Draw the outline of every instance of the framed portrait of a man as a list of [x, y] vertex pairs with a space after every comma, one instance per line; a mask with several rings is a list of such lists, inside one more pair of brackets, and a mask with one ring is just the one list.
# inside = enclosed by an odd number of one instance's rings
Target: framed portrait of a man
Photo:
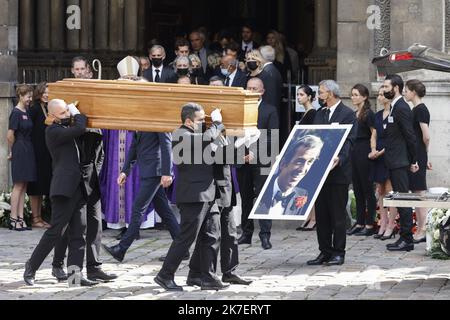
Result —
[[307, 219], [326, 179], [333, 166], [334, 160], [338, 155], [351, 129], [351, 125], [301, 125], [295, 127], [273, 167], [260, 194], [255, 203], [249, 218], [254, 219], [283, 220], [298, 220], [302, 221]]

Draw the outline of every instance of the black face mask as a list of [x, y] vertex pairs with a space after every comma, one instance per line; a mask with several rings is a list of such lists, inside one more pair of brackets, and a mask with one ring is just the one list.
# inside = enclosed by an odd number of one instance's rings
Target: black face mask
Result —
[[326, 101], [322, 100], [323, 99], [318, 99], [318, 101], [319, 105], [323, 108], [327, 106]]
[[247, 62], [247, 67], [250, 71], [254, 71], [257, 70], [258, 66], [257, 62], [255, 61], [249, 61], [251, 62]]
[[178, 76], [187, 76], [189, 73], [189, 69], [187, 68], [181, 68], [177, 69], [177, 72]]
[[151, 61], [152, 61], [152, 65], [157, 68], [158, 68], [162, 65], [163, 61], [163, 59], [161, 58], [152, 58]]
[[191, 71], [191, 75], [194, 77], [199, 77], [201, 75], [200, 68], [193, 68]]
[[392, 90], [388, 92], [384, 92], [384, 97], [389, 100], [393, 100], [395, 97], [395, 92], [393, 88]]
[[63, 126], [70, 127], [72, 124], [72, 119], [73, 121], [72, 117], [67, 117], [69, 118], [62, 119], [60, 120], [60, 124]]

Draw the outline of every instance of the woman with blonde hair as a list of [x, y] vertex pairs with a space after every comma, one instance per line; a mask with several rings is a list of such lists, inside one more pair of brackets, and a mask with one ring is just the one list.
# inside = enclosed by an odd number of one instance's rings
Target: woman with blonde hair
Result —
[[250, 77], [255, 77], [259, 75], [262, 71], [263, 70], [266, 63], [259, 50], [253, 50], [246, 54], [246, 65], [247, 69], [249, 72]]
[[266, 43], [275, 49], [275, 59], [274, 64], [280, 72], [282, 76], [285, 81], [287, 80], [287, 71], [292, 69], [292, 64], [288, 53], [283, 43], [283, 40], [281, 35], [278, 31], [274, 30], [270, 30], [266, 37]]
[[192, 54], [188, 56], [188, 57], [191, 62], [191, 69], [190, 76], [191, 82], [192, 84], [201, 85], [206, 85], [208, 84], [206, 80], [205, 79], [205, 75], [203, 71], [202, 64], [202, 63], [198, 55], [194, 54]]

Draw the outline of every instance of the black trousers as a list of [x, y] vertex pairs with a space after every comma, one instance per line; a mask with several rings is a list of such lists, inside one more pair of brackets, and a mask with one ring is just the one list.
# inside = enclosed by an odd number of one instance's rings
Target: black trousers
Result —
[[[86, 266], [87, 272], [92, 272], [101, 267], [100, 255], [102, 234], [102, 216], [100, 196], [100, 187], [97, 182], [97, 186], [91, 189], [87, 199], [86, 210], [87, 227], [86, 230]], [[66, 232], [61, 239], [57, 243], [55, 247], [54, 256], [52, 264], [55, 267], [63, 267], [69, 239]]]
[[[400, 235], [406, 242], [411, 243], [413, 242], [413, 235], [412, 231], [413, 225], [413, 221], [412, 208], [401, 208], [397, 208], [400, 216]], [[408, 167], [390, 170], [390, 177], [394, 193], [395, 192], [405, 193], [409, 192], [409, 184]]]
[[[241, 167], [237, 168], [237, 175], [241, 197], [242, 205], [241, 225], [243, 232], [243, 236], [252, 237], [254, 230], [254, 221], [248, 218], [254, 205], [254, 201], [261, 191], [268, 176], [261, 175], [261, 167], [253, 165], [246, 164]], [[271, 234], [272, 220], [259, 220], [260, 232], [259, 234], [260, 238], [265, 237], [270, 239]]]
[[84, 256], [86, 241], [85, 243], [86, 220], [86, 202], [80, 187], [79, 186], [72, 198], [60, 196], [51, 197], [52, 211], [51, 228], [44, 233], [39, 243], [33, 252], [29, 262], [33, 270], [38, 270], [42, 263], [58, 242], [60, 242], [64, 234], [67, 233], [68, 239], [68, 259], [67, 263], [69, 268], [77, 267], [81, 272], [83, 265]]
[[348, 185], [342, 184], [324, 184], [315, 205], [316, 215], [316, 228], [320, 252], [330, 256], [345, 256], [346, 242], [346, 207], [348, 200]]
[[376, 199], [374, 189], [373, 181], [371, 181], [372, 169], [372, 161], [368, 159], [368, 155], [370, 152], [370, 145], [369, 141], [358, 141], [355, 145], [352, 152], [352, 173], [353, 187], [355, 195], [357, 214], [357, 225], [374, 225], [376, 213]]
[[[233, 207], [228, 207], [226, 208], [220, 208], [220, 249], [220, 258], [222, 274], [231, 273], [236, 269], [239, 263], [238, 254], [237, 229], [236, 223], [232, 211]], [[197, 278], [202, 277], [202, 270], [200, 269], [201, 263], [201, 259], [199, 242], [198, 241], [189, 265], [190, 269], [189, 273], [189, 277], [193, 277]], [[217, 228], [215, 217], [213, 217], [213, 223], [207, 225]], [[214, 274], [217, 270], [217, 264], [214, 264]], [[214, 232], [215, 236], [218, 233]]]
[[217, 254], [219, 249], [220, 233], [219, 213], [210, 213], [214, 202], [200, 202], [198, 203], [179, 203], [178, 207], [180, 210], [181, 221], [180, 226], [181, 230], [179, 236], [172, 242], [161, 270], [158, 275], [166, 279], [173, 279], [176, 272], [183, 259], [196, 239], [197, 241], [198, 251], [200, 255], [200, 267], [195, 266], [202, 271], [202, 276], [214, 278], [215, 271], [214, 266], [217, 261]]

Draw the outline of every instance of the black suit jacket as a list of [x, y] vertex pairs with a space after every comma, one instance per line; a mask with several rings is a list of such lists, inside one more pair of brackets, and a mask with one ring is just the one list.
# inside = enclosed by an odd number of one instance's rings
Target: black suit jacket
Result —
[[76, 143], [76, 139], [80, 137], [85, 133], [87, 122], [86, 116], [80, 114], [74, 117], [75, 123], [73, 127], [64, 127], [58, 124], [53, 124], [46, 129], [46, 143], [52, 158], [53, 175], [50, 188], [50, 197], [59, 196], [72, 197], [81, 184], [84, 195], [86, 195], [86, 191], [82, 182], [82, 176]]
[[282, 88], [283, 82], [281, 74], [273, 64], [268, 64], [261, 72], [257, 77], [263, 81], [265, 89], [265, 93], [263, 97], [263, 100], [279, 109], [280, 107], [282, 95]]
[[231, 87], [241, 87], [245, 89], [247, 86], [248, 79], [247, 74], [238, 69], [237, 70], [236, 74], [231, 85]]
[[100, 197], [100, 191], [99, 178], [102, 168], [104, 160], [103, 137], [100, 129], [93, 130], [89, 130], [78, 139], [78, 143], [80, 152], [80, 163], [82, 171], [84, 184], [88, 197], [95, 193]]
[[345, 142], [338, 156], [340, 161], [337, 167], [331, 171], [325, 183], [330, 184], [350, 184], [352, 181], [352, 174], [351, 159], [350, 157], [353, 146], [356, 140], [357, 126], [357, 120], [354, 111], [341, 102], [337, 107], [329, 122], [325, 118], [325, 112], [326, 108], [323, 108], [317, 112], [314, 120], [314, 124], [330, 124], [334, 123], [345, 124], [349, 124], [353, 125], [352, 129]]
[[386, 166], [390, 169], [396, 169], [409, 166], [417, 162], [416, 147], [416, 139], [413, 128], [413, 115], [410, 106], [401, 97], [393, 107], [392, 112], [393, 123], [388, 123], [385, 132], [385, 143], [386, 147], [385, 152], [385, 160]]
[[175, 165], [177, 163], [178, 175], [175, 182], [176, 194], [176, 203], [187, 203], [210, 202], [216, 200], [216, 188], [214, 176], [214, 163], [206, 163], [201, 156], [198, 164], [196, 159], [200, 153], [214, 154], [213, 149], [214, 145], [220, 148], [221, 144], [222, 131], [226, 128], [220, 123], [213, 123], [211, 127], [204, 133], [196, 133], [190, 128], [183, 125], [174, 132], [172, 145]]
[[[173, 68], [166, 66], [164, 66], [162, 72], [161, 76], [160, 74], [161, 81], [159, 82], [164, 83], [177, 83], [178, 78]], [[150, 68], [145, 71], [143, 75], [149, 82], [153, 82], [153, 71], [151, 66]]]
[[133, 140], [127, 155], [126, 160], [122, 172], [129, 176], [131, 169], [136, 162], [137, 161], [139, 168], [139, 174], [141, 178], [147, 178], [165, 176], [172, 176], [172, 141], [170, 133], [142, 132], [136, 132], [133, 137]]
[[[242, 46], [242, 39], [239, 43], [239, 48], [238, 57], [239, 61], [245, 61], [246, 59], [246, 54], [243, 49]], [[252, 49], [255, 50], [259, 48], [260, 46], [259, 44], [253, 41], [253, 45]]]

